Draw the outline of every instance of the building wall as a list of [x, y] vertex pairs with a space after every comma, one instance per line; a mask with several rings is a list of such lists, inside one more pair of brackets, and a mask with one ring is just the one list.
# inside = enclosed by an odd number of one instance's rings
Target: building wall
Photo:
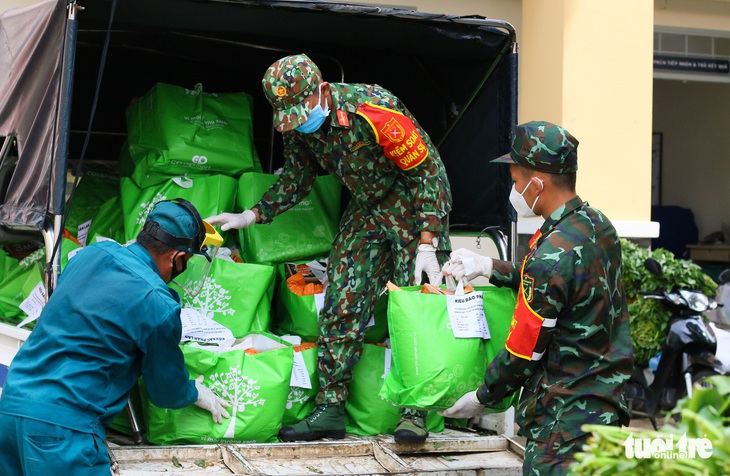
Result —
[[[651, 3], [632, 0], [615, 0], [611, 2], [576, 0], [523, 0], [523, 34], [521, 121], [544, 118], [563, 125], [581, 142], [578, 151], [578, 193], [614, 221], [650, 221], [650, 185], [651, 172], [651, 136], [653, 11]], [[621, 30], [632, 34], [617, 34], [617, 25], [621, 25]]]
[[[730, 224], [730, 217], [717, 206], [727, 201], [728, 183], [726, 172], [730, 162], [708, 149], [727, 150], [726, 138], [721, 125], [728, 122], [726, 108], [717, 107], [730, 99], [727, 85], [652, 79], [653, 31], [655, 27], [730, 32], [730, 0], [617, 0], [609, 2], [596, 0], [452, 0], [448, 2], [432, 0], [392, 0], [388, 6], [413, 7], [420, 11], [467, 15], [475, 14], [507, 21], [515, 26], [520, 46], [519, 120], [546, 119], [564, 124], [580, 140], [578, 190], [582, 197], [604, 212], [614, 221], [625, 225], [638, 224], [623, 235], [646, 236], [651, 207], [651, 133], [656, 130], [664, 133], [662, 186], [662, 203], [690, 207], [696, 215], [701, 237]], [[522, 219], [522, 233], [540, 225]], [[376, 1], [366, 0], [360, 3], [383, 4]]]
[[[694, 214], [700, 240], [711, 233], [722, 230], [726, 235], [726, 243], [730, 242], [730, 211], [722, 205], [730, 202], [730, 161], [724, 152], [730, 149], [730, 135], [725, 131], [730, 121], [730, 82], [705, 82], [693, 79], [691, 75], [677, 75], [677, 79], [656, 79], [653, 102], [653, 130], [662, 133], [663, 145], [662, 150], [661, 205], [674, 205], [691, 209]], [[664, 30], [668, 28], [680, 31], [703, 32], [725, 36], [730, 35], [730, 2], [718, 0], [656, 0], [655, 5], [655, 26]]]
[[675, 205], [691, 209], [694, 213], [700, 239], [715, 231], [725, 231], [730, 235], [730, 182], [730, 135], [727, 130], [730, 125], [730, 84], [656, 80], [654, 94], [654, 131], [662, 133], [662, 174], [661, 205]]
[[730, 3], [726, 0], [654, 0], [655, 25], [722, 31], [730, 31]]

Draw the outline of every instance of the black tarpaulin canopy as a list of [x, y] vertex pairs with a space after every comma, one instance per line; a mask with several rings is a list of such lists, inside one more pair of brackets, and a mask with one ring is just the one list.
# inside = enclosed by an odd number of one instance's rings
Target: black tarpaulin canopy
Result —
[[[201, 82], [209, 92], [247, 91], [254, 96], [254, 135], [257, 149], [267, 172], [280, 165], [280, 137], [271, 130], [271, 110], [261, 91], [260, 78], [270, 63], [287, 54], [305, 52], [318, 63], [326, 80], [380, 84], [398, 95], [437, 143], [451, 182], [454, 204], [450, 220], [452, 229], [477, 231], [496, 225], [508, 232], [513, 213], [507, 199], [511, 182], [505, 167], [489, 164], [489, 160], [507, 151], [516, 116], [516, 48], [514, 31], [509, 23], [477, 17], [460, 17], [335, 2], [163, 0], [80, 0], [76, 19], [67, 21], [66, 0], [49, 0], [0, 13], [0, 136], [16, 135], [18, 157], [0, 164], [10, 178], [0, 192], [0, 226], [42, 228], [63, 214], [66, 164], [80, 159], [116, 161], [126, 133], [124, 110], [131, 100], [144, 94], [158, 81], [189, 87]], [[109, 38], [108, 51], [102, 62], [105, 40]], [[98, 103], [92, 120], [91, 110], [98, 93]], [[96, 81], [103, 64], [103, 75]]]

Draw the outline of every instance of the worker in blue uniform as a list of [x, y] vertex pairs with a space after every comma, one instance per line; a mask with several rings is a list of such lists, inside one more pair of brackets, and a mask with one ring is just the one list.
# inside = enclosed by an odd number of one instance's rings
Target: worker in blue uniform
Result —
[[182, 330], [180, 296], [166, 285], [184, 270], [193, 254], [203, 255], [209, 260], [206, 243], [221, 237], [210, 225], [204, 222], [193, 205], [181, 198], [158, 203], [150, 213], [134, 244], [123, 246], [114, 242], [102, 242], [85, 247], [69, 261], [29, 337], [12, 361], [0, 399], [0, 475], [48, 475], [61, 473], [77, 476], [110, 474], [110, 460], [105, 445], [105, 427], [124, 409], [131, 389], [142, 375], [150, 401], [159, 407], [180, 408], [194, 404], [210, 412], [217, 424], [229, 416], [224, 407], [231, 406], [189, 375], [179, 345]]

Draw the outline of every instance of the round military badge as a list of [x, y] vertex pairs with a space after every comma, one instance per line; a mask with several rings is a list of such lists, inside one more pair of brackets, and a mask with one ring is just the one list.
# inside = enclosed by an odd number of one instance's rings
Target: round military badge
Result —
[[282, 97], [286, 95], [287, 93], [287, 89], [283, 86], [279, 86], [276, 90], [276, 94], [278, 97]]

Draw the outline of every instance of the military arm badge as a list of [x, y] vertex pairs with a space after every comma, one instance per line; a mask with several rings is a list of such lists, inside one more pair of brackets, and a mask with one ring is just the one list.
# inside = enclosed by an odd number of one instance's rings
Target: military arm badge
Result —
[[378, 143], [383, 148], [384, 154], [400, 168], [404, 170], [409, 170], [419, 165], [427, 158], [429, 153], [426, 144], [411, 119], [400, 112], [367, 102], [358, 108], [357, 114], [365, 119], [372, 128]]

